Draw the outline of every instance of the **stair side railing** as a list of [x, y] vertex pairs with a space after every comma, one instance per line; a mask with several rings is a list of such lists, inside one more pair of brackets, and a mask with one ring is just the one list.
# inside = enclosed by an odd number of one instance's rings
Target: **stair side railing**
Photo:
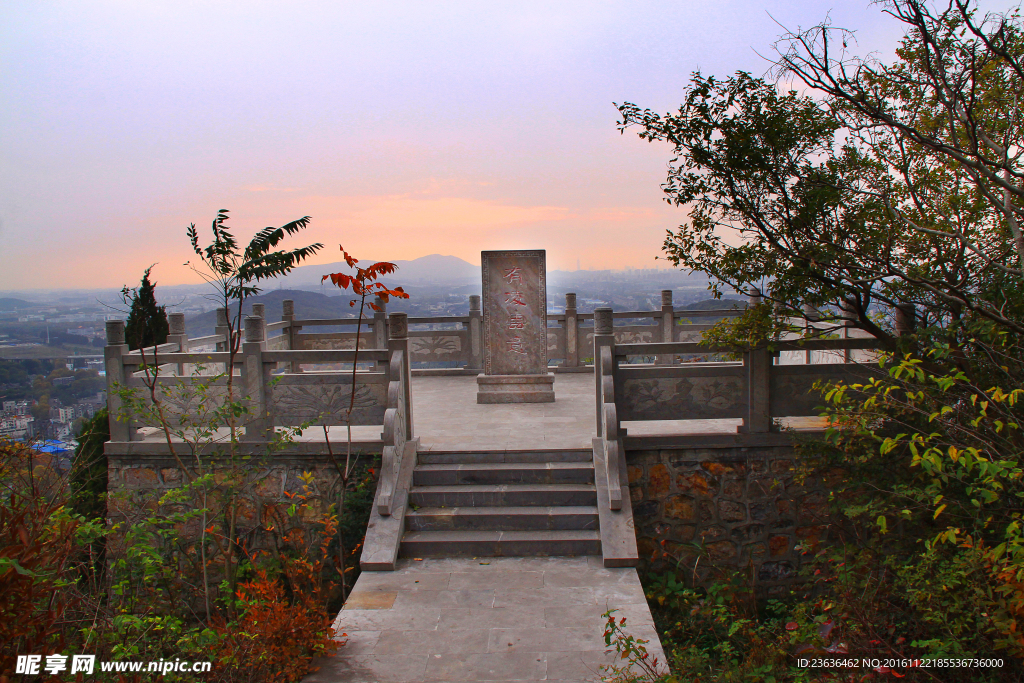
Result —
[[393, 313], [390, 318], [389, 361], [389, 379], [387, 408], [384, 415], [384, 443], [379, 491], [377, 498], [377, 511], [382, 516], [391, 516], [399, 485], [399, 475], [407, 442], [412, 436], [412, 410], [409, 383], [411, 374], [408, 350], [408, 315], [401, 313]]
[[622, 490], [620, 478], [620, 460], [623, 454], [623, 449], [615, 397], [615, 378], [616, 370], [615, 343], [612, 308], [597, 308], [594, 313], [595, 326], [594, 339], [594, 348], [596, 389], [597, 431], [602, 447], [598, 456], [604, 458], [604, 464], [610, 510], [619, 510], [622, 506]]

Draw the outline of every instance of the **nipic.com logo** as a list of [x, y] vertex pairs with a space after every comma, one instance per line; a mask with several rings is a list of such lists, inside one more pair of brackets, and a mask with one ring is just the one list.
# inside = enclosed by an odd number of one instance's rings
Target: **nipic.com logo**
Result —
[[[97, 670], [96, 655], [33, 655], [17, 655], [15, 674], [27, 675], [55, 675], [63, 673], [91, 675]], [[162, 676], [171, 673], [205, 673], [211, 671], [212, 661], [166, 660], [161, 659], [157, 661], [100, 661], [98, 668], [100, 672], [151, 673]]]

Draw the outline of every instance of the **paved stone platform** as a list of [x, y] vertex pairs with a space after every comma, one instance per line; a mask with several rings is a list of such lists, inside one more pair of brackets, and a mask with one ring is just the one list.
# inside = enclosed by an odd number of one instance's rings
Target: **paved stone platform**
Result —
[[[420, 451], [578, 449], [589, 449], [596, 430], [594, 376], [590, 373], [560, 373], [555, 375], [554, 385], [555, 399], [554, 403], [480, 404], [476, 402], [477, 385], [475, 376], [414, 376], [411, 381], [415, 435], [420, 438]], [[742, 421], [738, 419], [695, 419], [637, 422], [626, 421], [621, 424], [631, 436], [682, 434], [734, 433]], [[379, 442], [382, 434], [380, 426], [357, 426], [352, 429], [354, 442]], [[788, 418], [783, 423], [798, 429], [820, 429], [824, 425], [819, 418]], [[346, 442], [346, 428], [336, 426], [329, 429], [329, 440], [339, 448]], [[321, 428], [314, 427], [306, 430], [298, 440], [316, 442], [325, 440]], [[155, 428], [144, 428], [142, 441], [163, 442], [163, 434]], [[227, 430], [220, 430], [219, 438], [227, 440]]]
[[[461, 376], [413, 376], [414, 427], [421, 440], [421, 451], [438, 450], [511, 450], [557, 448], [590, 448], [596, 430], [594, 376], [590, 373], [557, 373], [554, 382], [555, 403], [530, 404], [476, 404], [476, 378]], [[694, 419], [621, 423], [631, 436], [674, 434], [735, 433], [742, 419]], [[823, 422], [817, 418], [788, 418], [782, 423], [797, 429], [821, 429]]]
[[519, 558], [467, 558], [403, 560], [395, 572], [363, 572], [335, 623], [338, 633], [347, 633], [347, 642], [334, 657], [316, 662], [320, 669], [306, 678], [304, 683], [338, 683], [403, 682], [418, 683], [512, 681], [584, 682], [601, 680], [601, 664], [622, 663], [606, 651], [603, 635], [605, 621], [601, 616], [608, 608], [616, 608], [632, 635], [646, 639], [652, 657], [665, 660], [636, 571], [632, 568], [604, 569], [600, 557], [523, 557]]

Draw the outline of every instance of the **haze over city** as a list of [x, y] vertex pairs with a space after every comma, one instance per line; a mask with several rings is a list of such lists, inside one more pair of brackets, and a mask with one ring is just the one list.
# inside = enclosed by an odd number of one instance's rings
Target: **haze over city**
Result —
[[[732, 2], [718, 3], [518, 3], [502, 6], [473, 3], [70, 3], [5, 3], [0, 10], [0, 88], [6, 95], [0, 118], [0, 290], [115, 287], [137, 283], [144, 268], [155, 262], [154, 277], [165, 286], [200, 282], [183, 264], [190, 256], [184, 228], [194, 221], [205, 238], [217, 209], [230, 208], [234, 231], [246, 240], [254, 230], [311, 214], [312, 226], [290, 245], [320, 241], [327, 246], [310, 264], [339, 261], [338, 244], [358, 256], [400, 261], [441, 252], [478, 264], [480, 249], [547, 248], [549, 270], [653, 268], [666, 230], [683, 221], [683, 211], [664, 204], [660, 188], [671, 149], [617, 132], [615, 102], [629, 101], [664, 112], [677, 108], [692, 71], [726, 76], [741, 68], [760, 75], [767, 71], [772, 39], [786, 28], [808, 27], [823, 20], [829, 7], [813, 2]], [[901, 29], [865, 2], [840, 4], [830, 12], [834, 23], [858, 30], [858, 52], [891, 55]]]

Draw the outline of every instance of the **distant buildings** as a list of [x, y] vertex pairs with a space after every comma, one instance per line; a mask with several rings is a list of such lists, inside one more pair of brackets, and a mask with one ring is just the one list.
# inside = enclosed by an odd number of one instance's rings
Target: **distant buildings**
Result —
[[5, 400], [3, 404], [3, 411], [0, 415], [0, 437], [15, 440], [23, 440], [34, 436], [34, 419], [31, 413], [32, 402], [25, 400], [19, 401]]
[[91, 419], [106, 403], [106, 392], [100, 392], [66, 407], [55, 397], [51, 397], [49, 414], [42, 419], [36, 419], [33, 415], [34, 400], [3, 400], [0, 416], [0, 437], [15, 440], [50, 439], [72, 439], [75, 435], [75, 422], [81, 419]]
[[[51, 323], [87, 323], [104, 322], [108, 320], [112, 320], [123, 319], [124, 315], [119, 313], [110, 314], [102, 313], [78, 313], [74, 314], [67, 314], [46, 318], [46, 322]], [[29, 318], [34, 318], [34, 316], [26, 316]], [[81, 332], [75, 332], [77, 335]]]

